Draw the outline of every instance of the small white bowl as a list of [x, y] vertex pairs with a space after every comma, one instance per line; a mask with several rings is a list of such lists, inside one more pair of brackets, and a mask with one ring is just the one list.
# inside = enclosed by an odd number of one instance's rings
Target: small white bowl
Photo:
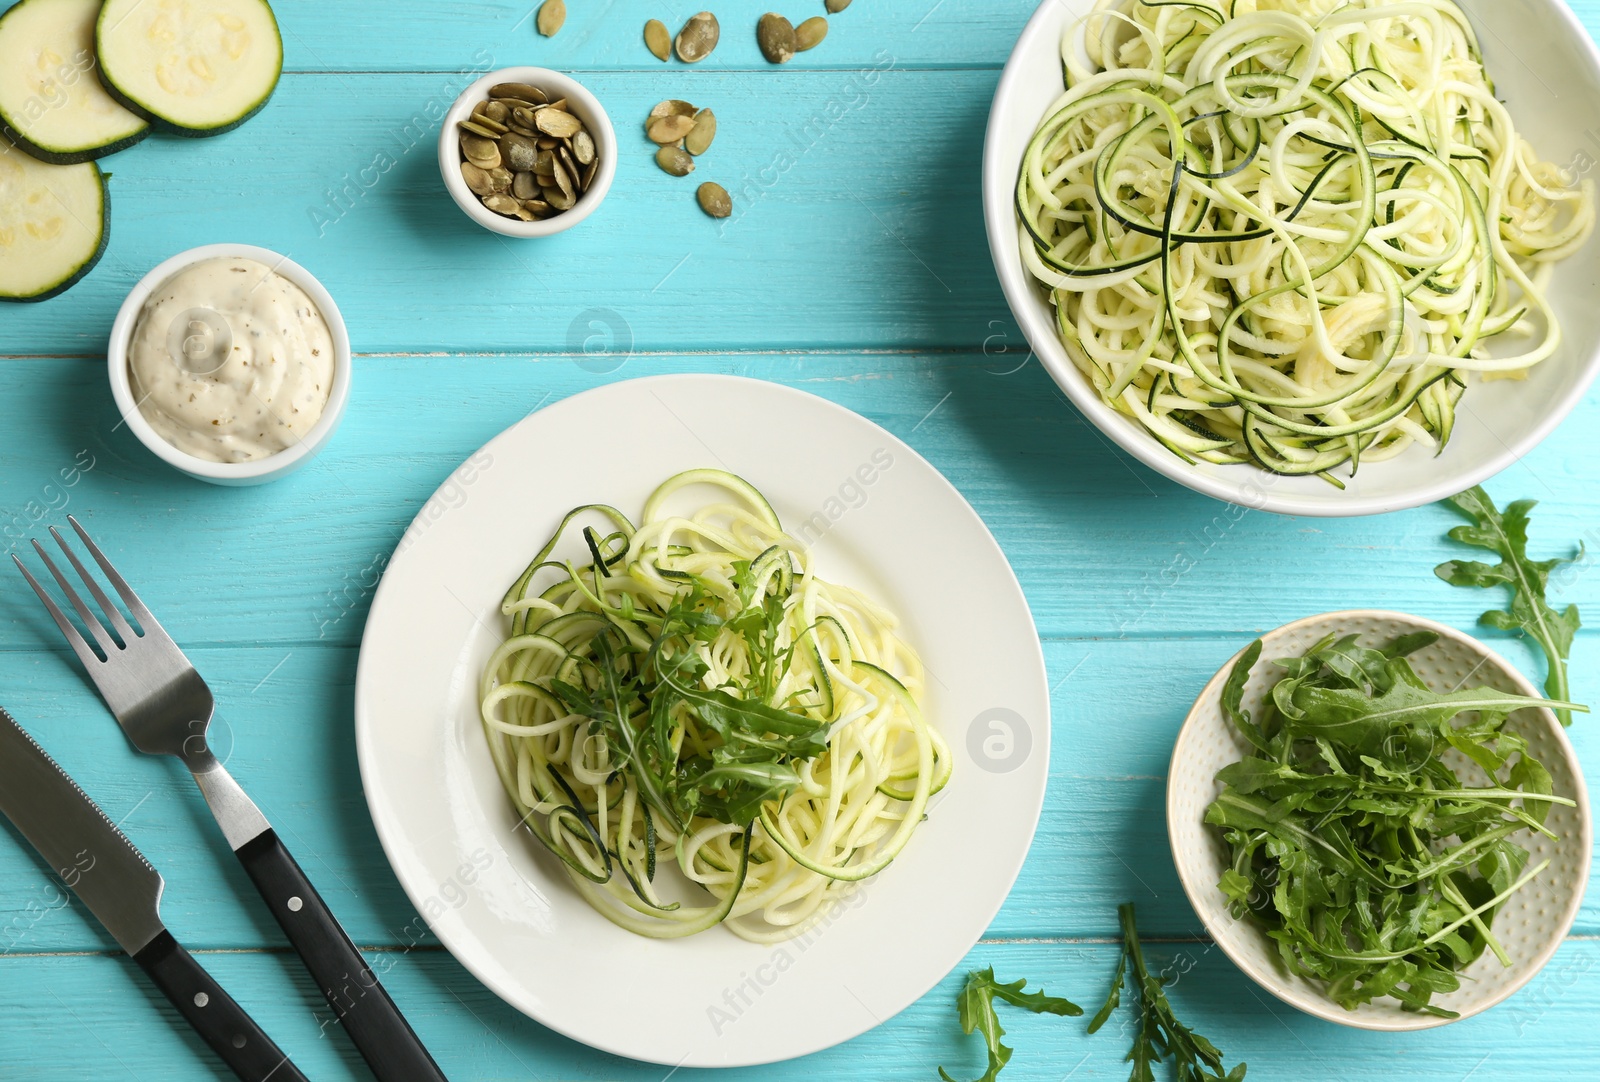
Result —
[[[1600, 279], [1600, 237], [1595, 237], [1558, 268], [1548, 295], [1563, 325], [1563, 344], [1555, 356], [1535, 368], [1527, 381], [1472, 385], [1462, 402], [1453, 439], [1439, 457], [1419, 446], [1390, 461], [1365, 464], [1342, 491], [1316, 477], [1282, 477], [1249, 465], [1223, 466], [1185, 462], [1130, 418], [1108, 406], [1077, 368], [1056, 336], [1053, 308], [1022, 264], [1014, 199], [1021, 158], [1049, 105], [1063, 92], [1062, 36], [1095, 7], [1096, 0], [1044, 0], [1021, 35], [1000, 80], [988, 122], [983, 165], [983, 202], [990, 250], [1007, 302], [1038, 359], [1080, 412], [1126, 452], [1175, 482], [1233, 504], [1290, 515], [1338, 517], [1385, 513], [1432, 503], [1483, 482], [1522, 458], [1550, 434], [1581, 400], [1600, 367], [1600, 306], [1593, 301], [1593, 283]], [[1460, 0], [1479, 33], [1487, 67], [1518, 128], [1542, 157], [1564, 167], [1592, 167], [1600, 152], [1588, 118], [1600, 113], [1600, 53], [1565, 0]]]
[[[113, 395], [123, 422], [151, 452], [170, 465], [196, 479], [223, 486], [251, 486], [276, 480], [300, 468], [320, 451], [341, 423], [349, 397], [353, 368], [348, 331], [336, 303], [320, 282], [300, 265], [269, 249], [243, 244], [220, 243], [197, 247], [173, 256], [149, 271], [127, 295], [114, 321], [108, 346], [108, 370]], [[150, 295], [179, 271], [204, 260], [226, 257], [248, 258], [264, 264], [305, 291], [327, 322], [334, 348], [334, 380], [323, 416], [302, 441], [279, 453], [250, 462], [226, 463], [209, 461], [181, 451], [160, 436], [141, 413], [131, 385], [127, 353], [138, 319]]]
[[[439, 168], [447, 190], [463, 212], [484, 228], [508, 237], [531, 238], [551, 236], [576, 226], [594, 212], [607, 195], [615, 177], [617, 162], [617, 140], [608, 114], [590, 91], [567, 75], [542, 67], [516, 66], [489, 73], [468, 86], [443, 117], [439, 139]], [[490, 211], [468, 187], [461, 174], [458, 123], [468, 118], [477, 104], [487, 98], [490, 86], [506, 82], [519, 82], [540, 88], [556, 100], [566, 98], [570, 111], [582, 121], [595, 141], [601, 165], [590, 187], [569, 210], [547, 219], [525, 222]]]
[[[1249, 747], [1221, 711], [1220, 696], [1238, 655], [1207, 684], [1182, 727], [1170, 764], [1167, 793], [1167, 818], [1172, 853], [1185, 893], [1220, 948], [1252, 979], [1286, 1003], [1325, 1020], [1366, 1030], [1407, 1031], [1438, 1027], [1452, 1020], [1402, 1010], [1397, 1000], [1382, 999], [1348, 1012], [1328, 998], [1318, 982], [1289, 975], [1280, 962], [1277, 946], [1254, 921], [1234, 919], [1217, 884], [1228, 863], [1228, 850], [1219, 830], [1202, 822], [1206, 809], [1221, 792], [1215, 773], [1246, 755]], [[1465, 1018], [1496, 1006], [1529, 982], [1560, 948], [1579, 910], [1588, 876], [1593, 839], [1586, 785], [1577, 756], [1558, 720], [1549, 709], [1529, 709], [1512, 714], [1507, 729], [1521, 734], [1552, 775], [1556, 794], [1576, 800], [1576, 807], [1553, 806], [1547, 823], [1560, 841], [1524, 833], [1514, 839], [1530, 851], [1532, 864], [1548, 858], [1551, 866], [1507, 901], [1491, 926], [1514, 962], [1506, 969], [1488, 951], [1464, 970], [1461, 989], [1433, 1001]], [[1400, 613], [1364, 610], [1325, 614], [1289, 624], [1263, 637], [1264, 649], [1244, 694], [1244, 708], [1259, 716], [1271, 687], [1283, 674], [1271, 660], [1300, 655], [1328, 634], [1359, 634], [1364, 645], [1380, 646], [1410, 632], [1431, 631], [1440, 641], [1410, 656], [1418, 675], [1437, 692], [1479, 685], [1525, 696], [1541, 695], [1516, 668], [1471, 636], [1430, 621]], [[1452, 750], [1444, 758], [1470, 785], [1476, 768]]]

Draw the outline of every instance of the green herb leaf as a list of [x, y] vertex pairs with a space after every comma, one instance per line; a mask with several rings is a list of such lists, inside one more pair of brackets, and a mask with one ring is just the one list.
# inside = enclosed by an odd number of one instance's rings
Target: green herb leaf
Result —
[[[1446, 501], [1475, 523], [1450, 530], [1449, 536], [1457, 542], [1498, 553], [1502, 561], [1496, 565], [1473, 561], [1449, 561], [1436, 568], [1436, 575], [1455, 586], [1482, 588], [1509, 586], [1513, 596], [1508, 610], [1492, 610], [1482, 615], [1482, 623], [1500, 630], [1520, 631], [1534, 640], [1546, 655], [1548, 670], [1546, 690], [1551, 699], [1561, 703], [1570, 698], [1567, 663], [1575, 633], [1582, 624], [1576, 605], [1557, 612], [1546, 600], [1549, 578], [1556, 569], [1582, 558], [1582, 546], [1576, 557], [1534, 561], [1527, 556], [1529, 517], [1537, 501], [1516, 501], [1501, 512], [1481, 487], [1476, 487]], [[1563, 724], [1570, 725], [1572, 716], [1566, 707], [1556, 710]]]
[[[1063, 998], [1049, 996], [1042, 991], [1024, 993], [1025, 979], [1006, 984], [998, 982], [992, 968], [970, 973], [958, 997], [958, 1011], [960, 1024], [965, 1033], [982, 1032], [988, 1051], [988, 1070], [975, 1082], [993, 1082], [1011, 1059], [1012, 1049], [1002, 1043], [1004, 1032], [994, 1006], [997, 999], [1037, 1014], [1047, 1013], [1059, 1016], [1080, 1016], [1083, 1012], [1080, 1007]], [[942, 1066], [938, 1071], [945, 1082], [956, 1082]]]
[[1165, 992], [1166, 979], [1149, 971], [1137, 929], [1134, 904], [1119, 906], [1119, 919], [1123, 935], [1123, 949], [1106, 1003], [1091, 1022], [1088, 1033], [1095, 1033], [1119, 1006], [1130, 965], [1133, 985], [1138, 997], [1139, 1019], [1126, 1061], [1132, 1064], [1129, 1082], [1155, 1082], [1155, 1066], [1172, 1058], [1179, 1082], [1239, 1082], [1245, 1078], [1247, 1064], [1239, 1063], [1230, 1071], [1226, 1070], [1222, 1054], [1211, 1041], [1178, 1022]]
[[1256, 640], [1243, 653], [1231, 672], [1224, 686], [1221, 701], [1225, 714], [1249, 741], [1258, 748], [1264, 749], [1267, 745], [1265, 737], [1247, 712], [1242, 709], [1242, 701], [1246, 685], [1251, 671], [1259, 660], [1263, 647], [1262, 640]]
[[1420, 728], [1442, 731], [1456, 717], [1473, 710], [1502, 718], [1517, 709], [1552, 705], [1581, 710], [1588, 709], [1572, 703], [1550, 704], [1543, 699], [1512, 695], [1486, 687], [1441, 694], [1430, 691], [1403, 658], [1386, 661], [1393, 681], [1387, 692], [1376, 696], [1358, 690], [1301, 684], [1293, 693], [1293, 702], [1299, 716], [1285, 724], [1295, 737], [1332, 739], [1370, 755], [1380, 752], [1397, 731]]

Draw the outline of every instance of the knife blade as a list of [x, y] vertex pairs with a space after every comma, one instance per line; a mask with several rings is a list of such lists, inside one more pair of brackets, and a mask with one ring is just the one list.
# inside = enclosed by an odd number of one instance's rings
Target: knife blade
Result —
[[0, 810], [155, 983], [197, 1032], [244, 1082], [307, 1082], [288, 1058], [166, 929], [158, 911], [165, 881], [124, 834], [4, 709], [0, 709]]
[[0, 813], [4, 814], [130, 955], [135, 955], [166, 931], [158, 913], [165, 881], [95, 803], [59, 767], [5, 711], [0, 708]]

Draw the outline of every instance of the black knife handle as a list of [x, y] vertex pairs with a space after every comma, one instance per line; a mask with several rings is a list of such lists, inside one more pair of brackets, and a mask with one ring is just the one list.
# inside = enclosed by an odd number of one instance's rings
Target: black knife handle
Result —
[[199, 1034], [243, 1082], [308, 1082], [280, 1049], [169, 932], [164, 931], [133, 958]]
[[273, 830], [268, 830], [235, 852], [350, 1037], [379, 1082], [448, 1082], [296, 861]]

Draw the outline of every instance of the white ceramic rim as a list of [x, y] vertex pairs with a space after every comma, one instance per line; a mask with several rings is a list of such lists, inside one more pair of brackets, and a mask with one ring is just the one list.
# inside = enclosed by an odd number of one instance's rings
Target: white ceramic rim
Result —
[[[467, 87], [444, 115], [439, 136], [439, 167], [445, 186], [455, 203], [476, 223], [491, 231], [508, 237], [531, 238], [551, 236], [578, 225], [600, 206], [612, 186], [617, 166], [617, 139], [609, 116], [594, 94], [572, 77], [550, 69], [533, 66], [513, 66], [490, 72]], [[591, 186], [570, 210], [540, 221], [523, 222], [489, 211], [467, 186], [461, 174], [457, 124], [468, 117], [476, 104], [486, 98], [488, 88], [501, 82], [523, 82], [566, 98], [576, 114], [595, 138], [601, 166]]]
[[[1023, 77], [1023, 71], [1044, 25], [1057, 15], [1061, 0], [1043, 0], [1020, 35], [998, 83], [987, 124], [983, 161], [984, 216], [990, 251], [1009, 306], [1041, 364], [1084, 417], [1131, 456], [1175, 482], [1225, 502], [1284, 515], [1336, 518], [1384, 514], [1437, 502], [1490, 479], [1528, 454], [1557, 428], [1585, 396], [1600, 370], [1600, 348], [1587, 361], [1583, 372], [1545, 417], [1479, 467], [1417, 485], [1403, 497], [1373, 496], [1324, 501], [1270, 492], [1271, 473], [1243, 465], [1218, 475], [1194, 469], [1133, 422], [1105, 404], [1073, 364], [1056, 338], [1055, 329], [1035, 311], [1012, 300], [1037, 289], [1015, 251], [1017, 239], [1014, 205], [1017, 164], [1002, 159], [996, 132]], [[1583, 45], [1593, 67], [1600, 71], [1600, 50], [1572, 9], [1558, 0], [1545, 5], [1563, 22], [1570, 37]]]
[[[920, 942], [915, 962], [908, 961], [906, 968], [918, 971], [937, 969], [938, 974], [912, 988], [904, 975], [888, 982], [889, 992], [858, 981], [856, 998], [836, 997], [849, 1007], [849, 1025], [842, 1023], [834, 1010], [823, 1025], [795, 1027], [792, 1013], [783, 1016], [782, 1041], [749, 1033], [748, 1025], [768, 1025], [762, 1021], [742, 1022], [729, 1046], [713, 1050], [688, 1035], [678, 1038], [691, 1047], [690, 1055], [667, 1054], [646, 1036], [641, 1036], [590, 1009], [565, 1005], [578, 1002], [569, 988], [559, 1011], [540, 1003], [549, 982], [538, 972], [490, 968], [494, 940], [477, 930], [464, 909], [429, 918], [431, 929], [442, 944], [486, 987], [504, 1001], [553, 1030], [605, 1052], [674, 1067], [745, 1067], [785, 1060], [817, 1052], [870, 1030], [926, 995], [980, 940], [1007, 898], [1030, 850], [1048, 785], [1050, 753], [1049, 689], [1042, 649], [1022, 589], [995, 539], [959, 491], [935, 468], [901, 440], [848, 408], [800, 390], [761, 380], [713, 374], [652, 376], [608, 385], [563, 399], [530, 415], [497, 436], [466, 461], [471, 464], [484, 455], [501, 470], [517, 461], [507, 448], [518, 432], [552, 411], [616, 410], [633, 403], [617, 401], [620, 388], [631, 388], [657, 396], [668, 387], [688, 385], [699, 396], [706, 387], [735, 385], [736, 393], [760, 393], [764, 409], [786, 402], [834, 415], [892, 451], [898, 469], [915, 469], [918, 477], [913, 493], [924, 493], [932, 485], [947, 492], [946, 513], [968, 520], [958, 531], [960, 547], [970, 545], [993, 555], [971, 581], [983, 583], [987, 596], [1003, 596], [1005, 610], [1019, 615], [1027, 625], [990, 638], [1004, 640], [1007, 656], [1016, 662], [1003, 679], [937, 693], [948, 708], [940, 721], [956, 761], [957, 777], [938, 800], [963, 799], [983, 806], [966, 810], [977, 816], [1003, 816], [1009, 832], [1006, 845], [990, 844], [985, 850], [992, 862], [978, 882], [958, 878], [952, 888], [946, 878], [962, 853], [930, 849], [927, 841], [957, 827], [961, 805], [934, 814], [877, 888], [870, 887], [854, 897], [888, 891], [893, 899], [896, 880], [921, 899], [931, 891], [943, 897], [968, 899], [961, 913], [941, 926], [942, 938]], [[413, 842], [391, 805], [402, 798], [410, 807], [425, 799], [414, 787], [397, 797], [380, 764], [380, 746], [395, 735], [395, 713], [383, 711], [383, 689], [392, 682], [393, 657], [375, 648], [374, 630], [416, 627], [410, 607], [416, 600], [395, 601], [415, 591], [395, 579], [397, 574], [426, 575], [415, 563], [423, 557], [427, 568], [444, 559], [449, 546], [431, 551], [455, 512], [439, 508], [463, 508], [466, 513], [493, 494], [483, 492], [483, 480], [458, 483], [454, 473], [425, 505], [403, 539], [376, 593], [366, 627], [357, 672], [355, 718], [357, 753], [369, 811], [385, 854], [412, 903], [425, 915], [437, 900], [440, 867], [427, 865], [423, 847], [454, 831], [436, 817], [427, 819], [430, 836]], [[967, 699], [983, 699], [981, 708], [997, 705], [990, 697], [1001, 686], [1002, 702], [1029, 712], [1032, 749], [1013, 771], [982, 773], [969, 759], [966, 716], [956, 704]], [[854, 940], [863, 929], [873, 931], [872, 943], [894, 938], [885, 925], [915, 927], [931, 918], [911, 910], [884, 910], [881, 904], [875, 911], [843, 914], [839, 931], [820, 936], [802, 960], [805, 964], [830, 958], [835, 935]], [[661, 963], [653, 952], [662, 941], [636, 939], [588, 911], [574, 893], [572, 909], [583, 917], [578, 932], [623, 938], [598, 946], [622, 953], [645, 971]], [[929, 655], [938, 655], [932, 641], [964, 642], [968, 632], [959, 628], [953, 633], [926, 628], [916, 643]], [[739, 951], [752, 950], [754, 962], [765, 961], [763, 953], [795, 944], [747, 945], [721, 929], [712, 929], [707, 936], [725, 936]], [[858, 531], [842, 518], [836, 532], [840, 543], [853, 553], [860, 543]], [[458, 581], [446, 606], [463, 608], [465, 627], [479, 620], [457, 593]], [[551, 881], [557, 894], [571, 889], [545, 863], [539, 879]], [[492, 792], [475, 791], [488, 807], [504, 800], [497, 788]], [[846, 978], [838, 968], [825, 970], [831, 987]], [[548, 947], [534, 949], [534, 962], [547, 961]], [[425, 815], [435, 816], [438, 801], [426, 798]], [[574, 934], [564, 924], [555, 938], [565, 942]], [[661, 465], [646, 463], [638, 467], [654, 477]], [[559, 521], [565, 506], [549, 511], [552, 526]], [[450, 680], [456, 680], [461, 658], [452, 659]], [[418, 701], [407, 687], [398, 693], [408, 701]], [[736, 964], [754, 967], [751, 957], [741, 955]], [[532, 851], [525, 839], [517, 839], [516, 849]], [[930, 875], [944, 885], [936, 890], [928, 886]], [[415, 659], [401, 668], [413, 673], [419, 664]], [[956, 910], [936, 907], [932, 911], [951, 916]], [[859, 921], [870, 923], [846, 930], [845, 924]], [[795, 976], [811, 988], [816, 979]], [[471, 485], [471, 498], [463, 496], [463, 485]], [[784, 993], [782, 988], [766, 993], [769, 998]], [[426, 712], [435, 708], [431, 702], [419, 708]], [[518, 936], [532, 934], [519, 926]], [[684, 982], [675, 978], [675, 987], [684, 988]], [[673, 424], [684, 425], [674, 412]], [[587, 412], [576, 415], [587, 424]], [[529, 961], [525, 950], [518, 960]]]
[[[1289, 993], [1276, 970], [1263, 970], [1233, 950], [1228, 937], [1206, 920], [1201, 898], [1217, 892], [1216, 882], [1197, 880], [1194, 867], [1177, 852], [1177, 826], [1184, 812], [1170, 783], [1167, 792], [1167, 829], [1173, 857], [1185, 894], [1216, 944], [1255, 983], [1285, 1003], [1316, 1017], [1351, 1028], [1383, 1032], [1408, 1032], [1436, 1028], [1469, 1018], [1495, 1007], [1527, 985], [1542, 970], [1565, 942], [1583, 903], [1584, 889], [1574, 891], [1559, 921], [1559, 934], [1552, 935], [1523, 976], [1451, 1019], [1427, 1015], [1371, 1016], [1348, 1012], [1324, 997], [1304, 997]], [[1289, 635], [1311, 625], [1336, 621], [1381, 620], [1402, 622], [1468, 647], [1505, 671], [1521, 696], [1544, 697], [1514, 665], [1475, 637], [1435, 621], [1396, 611], [1367, 609], [1339, 611], [1311, 616], [1287, 624], [1259, 637], [1270, 648], [1275, 638]], [[1583, 835], [1573, 842], [1583, 864], [1577, 880], [1587, 884], [1592, 859], [1593, 827], [1587, 787], [1579, 758], [1565, 730], [1550, 710], [1542, 709], [1573, 774], [1576, 799], [1583, 823]], [[1197, 697], [1180, 730], [1170, 762], [1179, 762], [1198, 727], [1199, 706], [1227, 679], [1243, 651], [1230, 658]]]
[[[353, 372], [351, 348], [346, 324], [333, 297], [315, 276], [286, 256], [258, 246], [230, 243], [214, 243], [183, 251], [158, 264], [135, 285], [124, 300], [113, 323], [107, 352], [108, 372], [113, 396], [123, 421], [152, 453], [176, 469], [200, 479], [231, 483], [261, 482], [292, 471], [319, 452], [341, 422], [348, 402]], [[236, 257], [252, 259], [267, 266], [305, 291], [327, 323], [334, 348], [334, 381], [322, 417], [301, 442], [274, 455], [244, 463], [218, 463], [190, 455], [164, 440], [143, 416], [133, 395], [126, 351], [148, 296], [178, 272], [205, 259]]]

